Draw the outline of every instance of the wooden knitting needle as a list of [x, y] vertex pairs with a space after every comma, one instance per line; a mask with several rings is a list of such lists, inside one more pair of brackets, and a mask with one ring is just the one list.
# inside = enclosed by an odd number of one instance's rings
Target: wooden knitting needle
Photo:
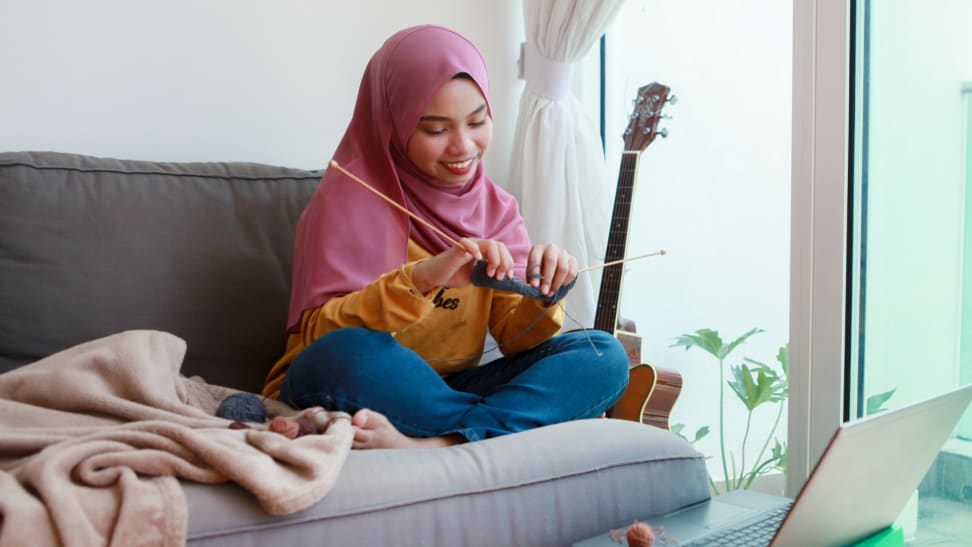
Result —
[[[463, 246], [462, 244], [430, 223], [413, 213], [390, 198], [386, 196], [358, 177], [345, 169], [336, 160], [331, 160], [329, 166], [336, 169], [369, 191], [418, 222], [426, 226], [451, 243], [456, 246]], [[578, 274], [588, 271], [648, 257], [667, 254], [663, 249], [655, 252], [605, 263], [584, 268], [577, 271]]]
[[372, 187], [367, 183], [361, 179], [340, 166], [335, 160], [331, 160], [329, 165], [347, 176], [394, 207], [405, 213], [413, 219], [429, 228], [454, 245], [462, 247], [462, 244], [430, 223], [410, 211], [393, 200]]
[[627, 257], [625, 258], [587, 267], [577, 270], [577, 274], [597, 269], [615, 265], [627, 262], [654, 256], [665, 255], [666, 251], [662, 249], [658, 251], [632, 257]]

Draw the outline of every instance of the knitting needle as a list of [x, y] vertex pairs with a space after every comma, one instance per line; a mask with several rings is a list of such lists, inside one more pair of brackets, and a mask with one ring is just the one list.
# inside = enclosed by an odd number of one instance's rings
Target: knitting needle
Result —
[[[336, 161], [332, 159], [329, 165], [347, 176], [351, 179], [389, 204], [403, 212], [418, 222], [426, 226], [451, 243], [456, 246], [463, 246], [462, 244], [444, 232], [375, 189], [366, 182], [345, 169]], [[667, 254], [663, 249], [655, 252], [628, 258], [626, 258], [602, 264], [591, 266], [578, 270], [577, 273], [581, 273], [592, 270], [652, 256]]]
[[353, 180], [391, 205], [432, 230], [455, 246], [464, 247], [462, 244], [433, 225], [426, 221], [372, 187], [367, 183], [361, 179], [340, 166], [335, 160], [331, 160], [329, 165], [346, 175]]
[[587, 267], [577, 270], [577, 274], [597, 269], [615, 265], [627, 262], [654, 256], [665, 255], [666, 251], [662, 249], [658, 251], [632, 257], [625, 258]]

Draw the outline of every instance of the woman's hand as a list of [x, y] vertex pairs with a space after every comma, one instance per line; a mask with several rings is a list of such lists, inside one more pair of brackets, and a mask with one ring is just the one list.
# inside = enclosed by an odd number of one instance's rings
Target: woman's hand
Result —
[[543, 296], [549, 296], [556, 292], [561, 286], [574, 280], [577, 274], [577, 260], [570, 253], [553, 244], [534, 245], [530, 252], [526, 271], [527, 281], [531, 286], [538, 288]]
[[464, 238], [459, 241], [460, 245], [451, 248], [426, 260], [417, 262], [412, 272], [412, 282], [420, 292], [425, 293], [437, 287], [455, 288], [464, 287], [471, 282], [471, 268], [473, 260], [487, 260], [487, 275], [499, 279], [513, 276], [513, 259], [505, 245], [501, 242], [493, 240], [476, 240]]

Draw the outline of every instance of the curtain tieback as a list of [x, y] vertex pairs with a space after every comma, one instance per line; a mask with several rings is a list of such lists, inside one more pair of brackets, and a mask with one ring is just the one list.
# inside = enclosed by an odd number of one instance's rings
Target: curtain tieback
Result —
[[568, 96], [572, 75], [572, 63], [555, 61], [540, 54], [532, 43], [521, 43], [520, 78], [525, 80], [528, 87], [537, 94], [555, 100], [562, 100]]

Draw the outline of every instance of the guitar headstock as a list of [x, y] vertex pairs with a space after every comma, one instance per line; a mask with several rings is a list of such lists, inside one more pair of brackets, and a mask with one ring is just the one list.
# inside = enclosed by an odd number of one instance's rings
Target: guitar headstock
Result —
[[668, 137], [667, 129], [659, 129], [658, 124], [665, 116], [661, 113], [666, 104], [675, 102], [675, 97], [670, 95], [671, 89], [663, 84], [655, 82], [639, 88], [638, 97], [634, 100], [635, 106], [628, 125], [623, 134], [625, 141], [625, 151], [633, 151], [640, 152], [653, 142], [657, 136]]

